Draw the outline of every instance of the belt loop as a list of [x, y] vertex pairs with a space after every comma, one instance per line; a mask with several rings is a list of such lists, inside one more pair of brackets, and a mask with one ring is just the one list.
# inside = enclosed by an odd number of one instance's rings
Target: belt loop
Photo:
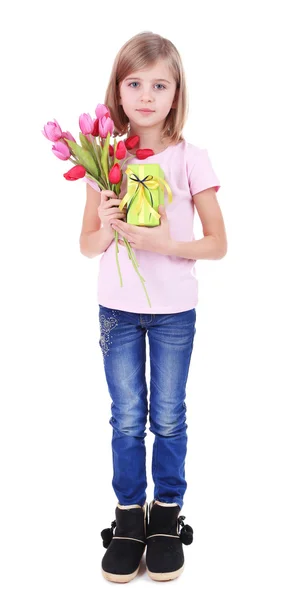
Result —
[[150, 314], [140, 314], [140, 324], [144, 326], [150, 325], [154, 317], [155, 316], [149, 313]]

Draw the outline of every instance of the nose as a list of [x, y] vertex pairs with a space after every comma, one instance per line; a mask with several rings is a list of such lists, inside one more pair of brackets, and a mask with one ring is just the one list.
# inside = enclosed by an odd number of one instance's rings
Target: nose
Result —
[[143, 87], [143, 89], [141, 93], [141, 99], [144, 103], [151, 102], [152, 102], [154, 98], [153, 97], [152, 90], [149, 88], [147, 88]]

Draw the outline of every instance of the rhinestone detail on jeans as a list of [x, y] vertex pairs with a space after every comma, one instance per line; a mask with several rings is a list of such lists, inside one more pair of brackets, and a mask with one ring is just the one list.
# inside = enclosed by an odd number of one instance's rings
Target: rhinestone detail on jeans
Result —
[[[110, 334], [111, 330], [118, 325], [118, 320], [113, 316], [105, 317], [105, 315], [101, 315], [99, 321], [100, 319], [100, 329], [101, 333], [99, 343], [100, 347], [101, 347], [104, 358], [106, 357], [109, 352], [110, 346], [111, 345]], [[115, 314], [114, 312], [113, 310], [113, 314]]]

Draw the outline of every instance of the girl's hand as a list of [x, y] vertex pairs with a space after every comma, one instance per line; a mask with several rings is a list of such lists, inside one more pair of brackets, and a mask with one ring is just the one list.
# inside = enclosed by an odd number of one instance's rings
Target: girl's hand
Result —
[[101, 193], [101, 200], [100, 204], [98, 208], [98, 215], [100, 219], [101, 223], [105, 229], [112, 233], [111, 221], [114, 219], [125, 220], [126, 216], [126, 207], [121, 212], [118, 207], [121, 201], [112, 190], [103, 190]]
[[[155, 252], [166, 255], [171, 254], [172, 245], [173, 241], [170, 235], [169, 224], [164, 206], [160, 205], [157, 210], [161, 216], [160, 225], [155, 227], [148, 227], [131, 225], [125, 222], [111, 219], [112, 227], [123, 237], [129, 242], [133, 250], [137, 249]], [[123, 241], [119, 239], [119, 244], [124, 246], [125, 245]]]

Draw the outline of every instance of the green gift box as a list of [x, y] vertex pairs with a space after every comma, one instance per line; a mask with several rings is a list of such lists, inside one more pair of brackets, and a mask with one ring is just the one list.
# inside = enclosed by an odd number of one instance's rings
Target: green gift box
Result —
[[172, 202], [172, 193], [167, 183], [164, 178], [164, 173], [159, 164], [132, 164], [127, 166], [125, 173], [127, 174], [127, 192], [120, 205], [121, 210], [127, 203], [127, 223], [140, 226], [149, 226], [153, 227], [160, 224], [160, 215], [158, 212], [158, 205], [164, 205], [164, 191], [166, 188], [168, 195], [168, 201]]

